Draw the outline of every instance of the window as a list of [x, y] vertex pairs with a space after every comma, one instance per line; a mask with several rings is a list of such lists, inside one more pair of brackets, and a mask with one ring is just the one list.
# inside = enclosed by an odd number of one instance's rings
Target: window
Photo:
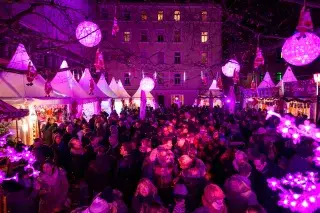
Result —
[[123, 19], [126, 21], [130, 21], [131, 19], [131, 15], [129, 11], [127, 10], [125, 10], [123, 14]]
[[158, 21], [163, 21], [164, 16], [164, 12], [165, 11], [161, 10], [159, 11], [158, 12]]
[[158, 52], [158, 64], [164, 64], [164, 52]]
[[147, 21], [148, 17], [146, 11], [142, 11], [141, 16], [141, 20], [143, 21]]
[[129, 32], [124, 32], [124, 42], [130, 42], [131, 40], [131, 33]]
[[176, 21], [180, 21], [180, 11], [176, 10], [175, 12], [174, 10], [174, 20]]
[[124, 85], [131, 85], [130, 78], [130, 73], [124, 73]]
[[207, 64], [208, 60], [208, 53], [206, 52], [202, 52], [201, 55], [201, 63], [203, 64]]
[[158, 34], [157, 41], [160, 42], [164, 42], [164, 33], [163, 32], [159, 32]]
[[148, 42], [148, 35], [147, 31], [141, 31], [141, 42]]
[[206, 43], [208, 40], [208, 32], [201, 32], [201, 41], [202, 43]]
[[181, 42], [181, 35], [180, 31], [175, 31], [174, 34], [174, 42]]
[[157, 76], [156, 80], [157, 78], [157, 83], [163, 85], [164, 83], [163, 73], [159, 72], [158, 71]]
[[181, 74], [174, 74], [174, 84], [176, 85], [180, 85], [181, 83]]
[[181, 56], [180, 52], [175, 52], [174, 57], [174, 63], [176, 64], [180, 64], [181, 62]]
[[277, 72], [276, 75], [276, 80], [278, 81], [282, 80], [282, 73], [281, 72]]
[[206, 20], [207, 22], [208, 15], [207, 11], [202, 11], [201, 14], [201, 20], [205, 22]]
[[101, 8], [101, 18], [104, 20], [108, 20], [108, 14], [109, 16], [107, 8]]
[[104, 30], [102, 32], [102, 39], [103, 41], [107, 40], [108, 36], [108, 31]]

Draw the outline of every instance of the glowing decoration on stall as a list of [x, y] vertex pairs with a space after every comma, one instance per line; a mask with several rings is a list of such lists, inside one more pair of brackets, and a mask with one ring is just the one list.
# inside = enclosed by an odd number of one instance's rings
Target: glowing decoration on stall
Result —
[[96, 72], [100, 72], [100, 71], [105, 69], [104, 61], [102, 52], [101, 52], [99, 48], [98, 48], [96, 52], [95, 62], [94, 65], [96, 69]]
[[46, 97], [50, 97], [50, 93], [51, 93], [53, 89], [51, 85], [50, 81], [46, 81], [44, 91], [45, 89]]
[[183, 79], [185, 83], [186, 80], [186, 72], [183, 73]]
[[303, 6], [300, 12], [300, 15], [298, 25], [296, 28], [297, 30], [298, 31], [303, 34], [303, 33], [314, 30], [313, 29], [313, 25], [310, 13], [310, 11]]
[[264, 65], [264, 57], [263, 57], [261, 49], [258, 47], [257, 47], [255, 60], [254, 61], [254, 67], [256, 70], [259, 66]]
[[114, 38], [119, 31], [119, 27], [118, 24], [117, 19], [115, 16], [114, 19], [112, 30], [112, 36], [114, 36]]
[[76, 33], [76, 37], [82, 45], [86, 46], [87, 47], [93, 47], [99, 44], [102, 38], [101, 31], [98, 25], [92, 22], [88, 21], [83, 21], [77, 26]]
[[312, 62], [319, 56], [320, 52], [320, 38], [316, 35], [312, 33], [307, 32], [303, 34], [305, 35], [301, 35], [301, 33], [297, 33], [295, 34], [291, 37], [286, 40], [282, 48], [282, 55], [285, 60], [289, 63], [296, 66], [301, 66], [306, 65]]
[[240, 64], [235, 60], [232, 59], [228, 61], [222, 68], [222, 72], [225, 76], [229, 77], [233, 77], [234, 76], [234, 72], [239, 72], [240, 70]]
[[94, 78], [91, 78], [89, 84], [89, 95], [94, 95], [94, 89], [95, 83], [93, 79]]
[[26, 76], [27, 78], [28, 83], [26, 85], [28, 86], [32, 86], [33, 84], [33, 82], [37, 74], [36, 70], [31, 61], [29, 61], [28, 67], [28, 71]]
[[155, 85], [155, 83], [153, 79], [148, 77], [146, 77], [142, 79], [140, 83], [140, 86], [141, 90], [145, 91], [146, 92], [150, 92], [154, 89]]
[[154, 80], [158, 79], [157, 78], [157, 72], [155, 71], [153, 75]]

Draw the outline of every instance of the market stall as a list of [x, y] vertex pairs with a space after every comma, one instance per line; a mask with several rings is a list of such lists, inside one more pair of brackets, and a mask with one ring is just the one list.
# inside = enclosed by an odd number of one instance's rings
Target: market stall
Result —
[[222, 107], [223, 105], [224, 94], [223, 93], [221, 89], [217, 87], [217, 81], [215, 80], [213, 80], [211, 85], [208, 90], [203, 91], [199, 93], [197, 102], [198, 101], [197, 105], [200, 106], [210, 106], [214, 107], [217, 106]]
[[263, 110], [265, 110], [269, 108], [273, 108], [274, 110], [279, 111], [282, 106], [280, 106], [281, 100], [280, 102], [279, 94], [279, 90], [275, 85], [270, 76], [269, 72], [266, 72], [266, 73], [263, 79], [259, 85], [257, 89], [258, 96], [255, 100], [257, 101], [257, 108], [259, 108]]
[[80, 117], [83, 115], [88, 120], [90, 116], [88, 112], [87, 111], [88, 116], [84, 113], [83, 108], [84, 104], [90, 104], [90, 107], [92, 107], [94, 113], [98, 112], [99, 108], [94, 103], [98, 101], [97, 97], [88, 94], [80, 85], [74, 78], [74, 77], [69, 69], [68, 71], [68, 65], [66, 61], [64, 60], [60, 66], [61, 72], [57, 72], [55, 76], [51, 82], [51, 84], [53, 88], [61, 93], [66, 95], [72, 99], [72, 102], [71, 107], [69, 104], [69, 110], [72, 116], [75, 117]]
[[109, 86], [112, 91], [117, 95], [117, 99], [114, 100], [114, 108], [118, 114], [120, 113], [122, 108], [123, 108], [123, 104], [127, 104], [128, 106], [129, 102], [130, 96], [125, 89], [122, 84], [121, 80], [119, 80], [117, 84], [116, 80], [113, 78], [112, 79]]
[[108, 102], [110, 98], [103, 92], [97, 86], [95, 82], [90, 73], [89, 69], [86, 68], [84, 71], [82, 76], [79, 82], [80, 85], [89, 95], [97, 98], [97, 102], [83, 104], [83, 111], [86, 116], [87, 119], [91, 119], [92, 115], [97, 114], [101, 112], [101, 105], [102, 101]]
[[[140, 107], [141, 95], [141, 87], [138, 88], [138, 89], [132, 97], [133, 104], [138, 107]], [[153, 107], [154, 109], [155, 105], [154, 102], [154, 98], [152, 94], [150, 93], [152, 92], [145, 92], [146, 96], [147, 104], [147, 106]]]
[[102, 101], [101, 104], [101, 110], [106, 112], [110, 114], [111, 112], [111, 99], [117, 99], [117, 95], [111, 90], [105, 78], [105, 75], [103, 74], [101, 74], [100, 78], [97, 84], [97, 85], [101, 91], [109, 97], [110, 97], [110, 99], [106, 101]]
[[297, 82], [297, 79], [294, 74], [290, 66], [288, 66], [284, 74], [282, 79], [280, 80], [276, 86], [277, 87], [279, 88], [279, 92], [280, 96], [283, 96], [284, 94], [284, 83], [289, 82]]
[[314, 81], [312, 80], [298, 80], [300, 81], [292, 82], [285, 82], [284, 85], [284, 95], [283, 100], [285, 101], [284, 108], [284, 112], [293, 114], [295, 116], [301, 115], [305, 115], [310, 119], [314, 119], [316, 115], [316, 85]]

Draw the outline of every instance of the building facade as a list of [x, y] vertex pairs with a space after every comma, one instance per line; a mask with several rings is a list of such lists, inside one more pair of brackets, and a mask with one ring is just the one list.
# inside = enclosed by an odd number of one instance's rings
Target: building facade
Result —
[[[117, 80], [121, 80], [129, 94], [133, 95], [139, 87], [140, 80], [145, 76], [151, 77], [155, 79], [156, 85], [152, 93], [158, 104], [165, 105], [171, 105], [173, 101], [178, 99], [184, 104], [193, 104], [200, 90], [208, 89], [211, 83], [212, 79], [216, 77], [216, 73], [221, 70], [222, 47], [221, 28], [221, 10], [218, 5], [210, 3], [193, 3], [183, 4], [161, 3], [115, 3], [101, 2], [97, 7], [97, 13], [95, 22], [99, 25], [103, 33], [103, 39], [99, 46], [105, 56], [106, 73], [109, 83], [113, 77]], [[114, 37], [112, 34], [112, 29], [114, 22], [114, 16], [118, 20], [119, 31]]]

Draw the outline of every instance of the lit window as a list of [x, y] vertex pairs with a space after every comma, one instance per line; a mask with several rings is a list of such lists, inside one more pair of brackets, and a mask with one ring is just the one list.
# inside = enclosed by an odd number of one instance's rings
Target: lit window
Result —
[[174, 74], [174, 84], [176, 85], [180, 85], [181, 83], [181, 74]]
[[159, 32], [157, 37], [157, 41], [160, 42], [164, 42], [164, 37], [163, 32]]
[[175, 31], [174, 34], [174, 42], [181, 42], [181, 35], [180, 31]]
[[276, 80], [278, 81], [282, 80], [282, 73], [281, 72], [277, 72], [276, 75]]
[[164, 16], [164, 12], [161, 10], [159, 11], [158, 12], [158, 21], [163, 21]]
[[175, 52], [174, 57], [174, 63], [176, 64], [180, 64], [181, 62], [181, 56], [180, 52]]
[[147, 21], [147, 17], [148, 19], [146, 11], [142, 11], [141, 16], [141, 20], [143, 21]]
[[141, 42], [148, 42], [148, 35], [147, 31], [141, 31]]
[[131, 15], [129, 11], [127, 10], [125, 10], [123, 14], [123, 19], [126, 21], [130, 21], [131, 19]]
[[130, 73], [124, 73], [124, 85], [131, 85], [130, 78]]
[[124, 42], [130, 42], [131, 40], [131, 33], [129, 32], [124, 32]]
[[176, 21], [180, 21], [180, 11], [174, 11], [174, 20]]
[[208, 40], [208, 32], [201, 32], [201, 41], [202, 43], [206, 43]]
[[208, 53], [206, 52], [202, 52], [201, 55], [201, 63], [203, 64], [207, 64], [208, 60]]
[[164, 64], [164, 52], [158, 52], [158, 64]]
[[207, 21], [208, 15], [207, 11], [202, 11], [201, 13], [201, 17], [202, 21]]

